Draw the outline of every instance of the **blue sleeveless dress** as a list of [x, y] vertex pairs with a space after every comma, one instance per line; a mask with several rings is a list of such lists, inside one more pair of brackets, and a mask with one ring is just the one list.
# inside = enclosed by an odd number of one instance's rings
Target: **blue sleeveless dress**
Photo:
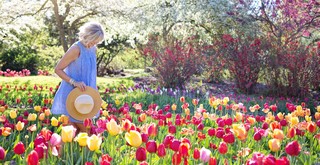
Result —
[[[64, 70], [67, 75], [73, 79], [78, 82], [83, 82], [88, 86], [93, 87], [91, 88], [97, 89], [96, 80], [97, 73], [96, 62], [96, 47], [87, 48], [79, 41], [77, 41], [77, 42], [73, 44], [77, 45], [80, 49], [80, 56], [74, 61], [69, 64]], [[62, 80], [61, 84], [56, 92], [51, 110], [52, 114], [58, 115], [63, 114], [69, 117], [69, 120], [72, 122], [79, 123], [83, 123], [83, 121], [80, 121], [73, 118], [68, 114], [66, 107], [66, 102], [68, 94], [75, 88], [70, 84], [70, 83], [63, 80]], [[96, 118], [99, 114], [99, 112], [96, 116]]]

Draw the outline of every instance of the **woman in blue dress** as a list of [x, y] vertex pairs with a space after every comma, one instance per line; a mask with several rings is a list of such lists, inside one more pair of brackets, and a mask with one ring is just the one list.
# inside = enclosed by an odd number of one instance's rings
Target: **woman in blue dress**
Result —
[[78, 35], [79, 35], [79, 41], [76, 42], [71, 46], [58, 63], [55, 68], [55, 72], [62, 80], [62, 81], [55, 95], [53, 104], [51, 110], [52, 114], [63, 114], [69, 117], [70, 124], [72, 124], [78, 131], [85, 132], [86, 130], [83, 124], [83, 121], [76, 120], [69, 115], [66, 108], [66, 103], [67, 97], [71, 90], [78, 87], [81, 91], [85, 91], [87, 85], [97, 90], [96, 79], [97, 74], [96, 63], [96, 55], [97, 49], [96, 45], [100, 43], [104, 40], [104, 31], [102, 27], [99, 23], [89, 22], [80, 27]]

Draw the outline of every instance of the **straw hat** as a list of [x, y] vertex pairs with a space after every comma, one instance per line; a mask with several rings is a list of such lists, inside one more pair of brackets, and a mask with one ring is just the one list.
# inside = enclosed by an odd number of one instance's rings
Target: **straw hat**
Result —
[[95, 116], [98, 112], [101, 106], [102, 102], [99, 92], [91, 87], [87, 86], [85, 91], [82, 92], [79, 88], [76, 88], [72, 90], [69, 94], [67, 98], [66, 105], [67, 110], [70, 116], [77, 120], [83, 121], [87, 118], [91, 118]]

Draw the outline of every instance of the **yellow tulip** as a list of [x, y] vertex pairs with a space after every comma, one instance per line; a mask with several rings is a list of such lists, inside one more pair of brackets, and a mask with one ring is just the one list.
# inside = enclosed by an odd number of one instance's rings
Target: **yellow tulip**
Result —
[[69, 125], [70, 126], [63, 126], [62, 129], [61, 133], [62, 141], [66, 143], [67, 142], [72, 142], [72, 140], [75, 135], [76, 130], [73, 126]]
[[10, 135], [11, 133], [11, 128], [9, 127], [1, 127], [0, 130], [1, 128], [2, 136], [6, 137]]
[[203, 112], [203, 117], [204, 119], [209, 118], [209, 113], [205, 112]]
[[116, 122], [114, 119], [111, 119], [107, 124], [106, 122], [107, 129], [110, 135], [115, 136], [119, 134], [121, 128]]
[[229, 101], [229, 97], [224, 97], [223, 100], [223, 105], [227, 105]]
[[285, 119], [284, 118], [284, 117], [283, 113], [279, 112], [277, 115], [277, 117], [281, 120]]
[[87, 145], [87, 139], [89, 138], [87, 133], [82, 132], [80, 133], [79, 133], [75, 139], [75, 141], [79, 143], [79, 145], [83, 147]]
[[103, 111], [102, 115], [106, 117], [108, 116], [108, 111], [104, 110]]
[[236, 113], [235, 117], [237, 121], [242, 121], [243, 117], [243, 114], [239, 112], [236, 112]]
[[117, 106], [121, 104], [119, 103], [121, 103], [119, 99], [117, 99], [116, 98], [115, 103]]
[[311, 122], [312, 118], [312, 116], [305, 116], [305, 120], [308, 122]]
[[248, 120], [250, 125], [254, 125], [256, 121], [255, 118], [251, 117], [248, 117], [247, 120]]
[[300, 105], [299, 104], [296, 108], [297, 111], [302, 111], [302, 106]]
[[24, 122], [18, 121], [18, 122], [15, 126], [17, 131], [21, 131], [24, 127]]
[[[87, 139], [87, 144], [88, 148], [92, 151], [98, 150], [99, 149], [102, 142], [102, 141], [101, 137], [96, 136], [98, 135], [93, 134], [92, 136]], [[110, 145], [115, 145], [113, 144], [112, 144]]]
[[108, 104], [108, 102], [107, 104], [104, 100], [103, 103], [101, 105], [102, 108], [105, 109], [107, 108]]
[[57, 127], [59, 123], [59, 121], [54, 117], [52, 117], [51, 120], [51, 125], [55, 127]]
[[41, 110], [41, 106], [34, 106], [34, 110], [38, 112]]
[[317, 109], [316, 107], [318, 113], [319, 111], [320, 113], [320, 105], [318, 107], [317, 105]]
[[190, 115], [190, 109], [188, 108], [185, 109], [185, 114], [188, 115]]
[[299, 122], [299, 118], [297, 117], [292, 117], [290, 121], [290, 123], [291, 127], [292, 127], [296, 126]]
[[17, 116], [17, 114], [15, 110], [11, 110], [9, 114], [9, 115], [11, 119], [15, 119]]
[[141, 135], [138, 131], [132, 130], [131, 131], [126, 133], [125, 136], [126, 141], [132, 146], [134, 147], [138, 147], [142, 144], [142, 140]]
[[33, 113], [30, 113], [28, 116], [27, 120], [30, 121], [36, 121], [37, 118], [37, 114]]
[[271, 151], [276, 152], [280, 150], [280, 146], [281, 146], [280, 142], [282, 142], [278, 139], [270, 139], [268, 142], [269, 147]]

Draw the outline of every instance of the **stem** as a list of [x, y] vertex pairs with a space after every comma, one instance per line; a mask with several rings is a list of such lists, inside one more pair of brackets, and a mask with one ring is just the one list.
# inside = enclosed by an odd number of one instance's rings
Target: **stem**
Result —
[[84, 164], [84, 158], [85, 156], [84, 151], [85, 147], [82, 147], [82, 160], [81, 164]]
[[71, 164], [75, 164], [73, 162], [73, 151], [72, 142], [70, 142], [70, 145], [71, 149], [70, 147], [71, 159]]

